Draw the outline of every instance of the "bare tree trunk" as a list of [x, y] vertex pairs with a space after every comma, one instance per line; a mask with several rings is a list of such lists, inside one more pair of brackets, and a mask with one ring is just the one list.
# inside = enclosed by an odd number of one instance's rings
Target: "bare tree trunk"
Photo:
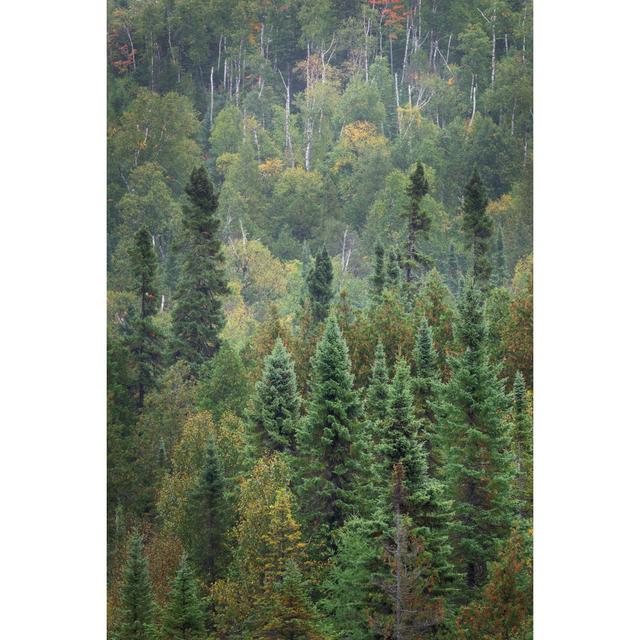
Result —
[[136, 63], [135, 50], [132, 39], [130, 31], [127, 25], [125, 28], [129, 41], [131, 47], [132, 55], [132, 60], [134, 72], [136, 69]]
[[401, 121], [400, 102], [398, 86], [398, 80], [397, 73], [394, 74], [395, 86], [396, 107], [398, 126], [398, 133], [401, 134]]
[[210, 123], [210, 128], [212, 125], [213, 118], [214, 98], [214, 84], [213, 80], [214, 76], [214, 68], [212, 64], [210, 72], [210, 119], [209, 117]]

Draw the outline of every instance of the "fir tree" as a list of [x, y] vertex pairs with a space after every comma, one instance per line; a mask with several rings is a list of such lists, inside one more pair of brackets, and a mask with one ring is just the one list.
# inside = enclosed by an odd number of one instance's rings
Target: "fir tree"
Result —
[[120, 595], [120, 605], [118, 613], [118, 621], [115, 634], [116, 640], [152, 640], [156, 639], [155, 610], [147, 559], [144, 553], [142, 536], [135, 530], [130, 537], [128, 555], [123, 577], [123, 583]]
[[421, 208], [422, 199], [429, 192], [429, 187], [422, 163], [418, 162], [414, 170], [409, 177], [409, 184], [406, 191], [409, 201], [406, 213], [407, 221], [407, 235], [403, 265], [405, 274], [406, 283], [410, 285], [416, 279], [415, 270], [426, 263], [426, 259], [419, 251], [417, 246], [419, 233], [426, 236], [429, 228], [429, 220], [426, 214]]
[[385, 287], [386, 281], [384, 248], [378, 243], [376, 243], [375, 250], [375, 258], [374, 271], [371, 282], [372, 299], [377, 302], [380, 298]]
[[187, 560], [187, 555], [183, 555], [170, 591], [169, 598], [163, 613], [162, 636], [164, 640], [195, 640], [204, 638], [206, 634], [205, 623], [205, 610], [204, 603], [199, 594], [199, 587], [195, 576]]
[[141, 229], [135, 234], [134, 243], [130, 255], [136, 286], [135, 292], [140, 299], [139, 315], [135, 322], [133, 333], [131, 337], [131, 349], [135, 362], [138, 393], [138, 407], [143, 408], [145, 391], [155, 385], [161, 359], [160, 340], [152, 319], [158, 307], [157, 300], [156, 280], [157, 262], [153, 247], [151, 235], [146, 229]]
[[211, 581], [220, 575], [223, 559], [223, 539], [228, 523], [227, 507], [225, 497], [225, 483], [221, 465], [213, 437], [209, 436], [206, 445], [204, 463], [194, 487], [188, 495], [185, 540], [186, 546], [192, 558], [201, 572], [202, 576]]
[[465, 352], [454, 361], [452, 378], [446, 387], [442, 418], [445, 449], [444, 477], [446, 481], [448, 494], [453, 501], [454, 517], [452, 532], [455, 554], [459, 569], [466, 577], [467, 596], [471, 596], [486, 578], [487, 563], [494, 559], [498, 544], [508, 534], [515, 512], [515, 502], [512, 495], [514, 471], [509, 427], [503, 416], [507, 403], [502, 384], [497, 377], [497, 370], [489, 362], [486, 347], [486, 334], [480, 292], [470, 280], [466, 284], [459, 303], [458, 341]]
[[297, 391], [296, 376], [292, 360], [281, 339], [277, 338], [275, 345], [270, 355], [265, 359], [262, 378], [256, 385], [254, 401], [253, 421], [264, 446], [268, 449], [282, 451], [293, 451], [295, 447], [295, 439], [300, 413], [300, 397]]
[[465, 234], [467, 245], [472, 250], [473, 260], [473, 273], [476, 283], [482, 288], [487, 288], [491, 275], [490, 240], [493, 228], [492, 222], [486, 211], [488, 201], [485, 189], [476, 167], [474, 167], [472, 175], [464, 191], [463, 218], [463, 230]]
[[312, 364], [311, 396], [307, 414], [299, 433], [300, 464], [301, 482], [299, 487], [309, 532], [328, 542], [329, 532], [342, 525], [349, 514], [355, 511], [357, 499], [355, 485], [362, 470], [360, 456], [361, 451], [358, 425], [361, 409], [357, 393], [354, 388], [348, 349], [335, 317], [331, 316], [328, 321], [322, 339], [318, 345]]
[[307, 286], [310, 298], [312, 315], [315, 322], [322, 322], [328, 317], [331, 302], [333, 295], [333, 267], [329, 256], [325, 246], [322, 251], [315, 256], [315, 265], [309, 270], [307, 278]]
[[435, 350], [433, 342], [432, 330], [426, 317], [422, 317], [416, 336], [413, 355], [415, 365], [414, 388], [419, 417], [426, 418], [430, 422], [434, 422], [436, 417], [435, 406], [440, 379], [440, 375], [437, 363], [438, 355]]
[[183, 207], [183, 257], [180, 280], [177, 287], [173, 320], [175, 339], [175, 356], [184, 359], [191, 365], [199, 365], [216, 354], [220, 344], [220, 335], [225, 322], [221, 299], [228, 291], [223, 266], [224, 259], [218, 234], [220, 222], [214, 215], [217, 207], [217, 199], [213, 191], [213, 186], [205, 168], [202, 166], [193, 170], [185, 191], [189, 202]]
[[387, 282], [390, 287], [394, 287], [398, 285], [400, 280], [400, 267], [399, 263], [400, 261], [398, 253], [395, 249], [390, 252], [389, 257], [387, 263], [387, 277], [386, 275]]

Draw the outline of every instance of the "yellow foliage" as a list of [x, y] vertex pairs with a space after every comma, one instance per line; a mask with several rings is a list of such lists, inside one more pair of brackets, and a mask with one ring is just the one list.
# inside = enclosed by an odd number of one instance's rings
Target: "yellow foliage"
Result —
[[282, 160], [278, 158], [267, 158], [263, 163], [259, 164], [259, 170], [264, 176], [271, 177], [275, 177], [279, 175], [282, 171], [284, 166]]

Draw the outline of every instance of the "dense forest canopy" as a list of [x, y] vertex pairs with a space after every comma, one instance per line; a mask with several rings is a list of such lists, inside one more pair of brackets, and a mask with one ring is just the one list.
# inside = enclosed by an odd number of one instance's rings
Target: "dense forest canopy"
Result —
[[530, 0], [108, 0], [108, 70], [108, 249], [108, 626], [112, 638], [346, 639], [420, 638], [525, 639], [532, 638], [532, 323], [533, 9]]

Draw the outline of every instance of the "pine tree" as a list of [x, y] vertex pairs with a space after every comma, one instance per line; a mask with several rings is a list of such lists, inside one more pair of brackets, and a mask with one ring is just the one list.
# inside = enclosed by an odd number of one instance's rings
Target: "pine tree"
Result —
[[164, 640], [195, 640], [204, 638], [206, 634], [205, 623], [205, 610], [204, 603], [199, 594], [199, 587], [195, 576], [187, 560], [187, 555], [183, 555], [170, 591], [169, 598], [163, 614], [162, 636]]
[[377, 302], [380, 298], [385, 287], [386, 282], [385, 263], [385, 255], [384, 248], [378, 243], [376, 243], [375, 250], [375, 257], [374, 272], [371, 281], [371, 285], [372, 299]]
[[155, 255], [151, 236], [146, 229], [141, 229], [135, 235], [134, 242], [130, 255], [136, 286], [135, 292], [140, 299], [139, 315], [135, 322], [131, 343], [131, 349], [135, 362], [138, 391], [138, 407], [143, 408], [145, 391], [155, 385], [158, 374], [161, 357], [160, 339], [152, 320], [158, 306], [156, 284], [157, 259]]
[[466, 284], [459, 303], [458, 339], [465, 353], [453, 361], [453, 375], [445, 390], [442, 419], [445, 449], [444, 476], [449, 497], [453, 500], [454, 516], [452, 535], [456, 559], [460, 570], [466, 577], [467, 596], [471, 596], [486, 578], [487, 563], [495, 558], [497, 546], [508, 534], [515, 512], [515, 502], [512, 495], [514, 472], [509, 426], [504, 417], [507, 404], [502, 382], [498, 380], [496, 368], [490, 365], [486, 348], [486, 335], [481, 298], [478, 288], [470, 281]]
[[406, 283], [410, 285], [416, 278], [415, 270], [426, 263], [426, 259], [419, 251], [417, 245], [419, 233], [426, 235], [429, 228], [429, 220], [426, 214], [421, 208], [422, 198], [429, 192], [429, 187], [422, 163], [417, 162], [416, 167], [409, 177], [409, 184], [406, 191], [409, 201], [406, 213], [407, 221], [407, 235], [403, 265], [405, 273]]
[[256, 385], [254, 401], [253, 422], [265, 448], [272, 450], [285, 451], [293, 451], [295, 447], [295, 440], [300, 414], [300, 397], [297, 390], [297, 381], [292, 359], [281, 340], [277, 338], [275, 345], [270, 355], [265, 359], [262, 378]]
[[387, 282], [389, 287], [394, 287], [398, 285], [400, 280], [400, 269], [399, 262], [400, 262], [398, 253], [395, 249], [390, 252], [389, 257], [387, 263], [387, 277], [386, 275]]
[[329, 256], [325, 246], [322, 251], [315, 256], [315, 264], [309, 271], [307, 278], [307, 286], [310, 299], [313, 318], [316, 323], [324, 321], [328, 317], [331, 302], [333, 295], [333, 267]]
[[357, 393], [354, 388], [348, 349], [335, 317], [331, 316], [328, 321], [322, 339], [318, 345], [312, 364], [311, 396], [307, 416], [303, 422], [299, 434], [301, 503], [305, 505], [305, 514], [309, 533], [323, 542], [329, 542], [330, 532], [343, 524], [347, 516], [355, 511], [357, 499], [355, 486], [361, 470], [361, 446], [358, 421], [362, 412]]
[[152, 640], [156, 639], [155, 614], [155, 605], [153, 600], [151, 580], [149, 575], [148, 562], [144, 552], [142, 536], [135, 530], [130, 537], [128, 555], [123, 577], [123, 583], [120, 595], [120, 605], [118, 613], [118, 621], [115, 633], [116, 640]]
[[483, 290], [489, 284], [491, 273], [490, 240], [493, 228], [492, 222], [486, 211], [488, 201], [485, 189], [476, 167], [474, 167], [472, 175], [464, 191], [463, 218], [463, 229], [468, 247], [472, 249], [473, 261], [473, 274], [476, 282]]
[[189, 201], [183, 208], [183, 257], [180, 280], [177, 287], [173, 317], [173, 325], [175, 336], [175, 356], [186, 360], [189, 364], [196, 366], [215, 355], [220, 346], [220, 335], [225, 322], [221, 299], [228, 291], [223, 265], [224, 259], [218, 234], [220, 221], [214, 217], [217, 206], [217, 201], [207, 170], [202, 166], [193, 170], [189, 183], [185, 189]]
[[204, 578], [211, 581], [220, 575], [223, 564], [223, 539], [228, 526], [228, 511], [225, 496], [225, 483], [221, 465], [213, 437], [209, 436], [206, 445], [204, 463], [193, 489], [189, 492], [186, 513], [185, 545]]

